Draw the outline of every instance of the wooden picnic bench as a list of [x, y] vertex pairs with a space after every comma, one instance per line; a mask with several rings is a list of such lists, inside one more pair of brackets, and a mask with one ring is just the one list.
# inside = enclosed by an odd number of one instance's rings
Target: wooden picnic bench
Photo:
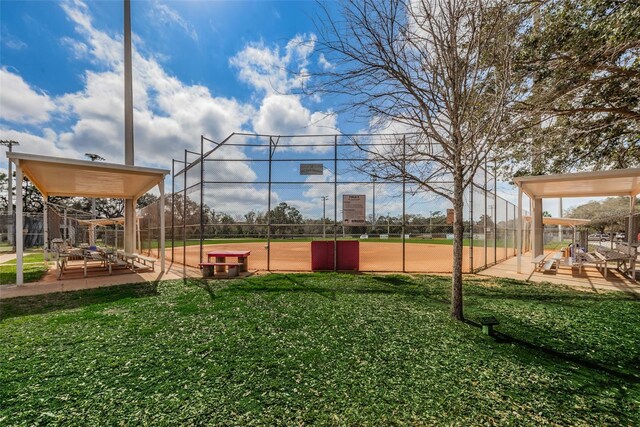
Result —
[[534, 265], [534, 271], [538, 271], [542, 269], [544, 265], [544, 262], [548, 254], [541, 254], [536, 257], [531, 261]]
[[215, 259], [215, 263], [222, 263], [218, 266], [216, 266], [216, 272], [224, 272], [225, 268], [225, 263], [227, 263], [227, 258], [236, 258], [238, 264], [241, 264], [239, 268], [240, 272], [248, 272], [248, 258], [252, 251], [244, 250], [218, 250], [216, 251], [211, 251], [207, 253], [207, 261], [209, 264], [212, 260], [212, 258]]
[[218, 267], [227, 268], [227, 277], [234, 277], [238, 276], [238, 270], [242, 267], [243, 263], [237, 262], [202, 262], [204, 263], [199, 263], [199, 267], [203, 270], [203, 278], [207, 278], [214, 277], [215, 272]]
[[136, 268], [135, 262], [142, 263], [145, 267], [149, 267], [148, 262], [154, 272], [155, 270], [155, 263], [158, 259], [134, 253], [129, 253], [122, 250], [117, 250], [117, 257], [123, 260], [130, 269], [135, 272]]
[[584, 252], [580, 252], [576, 254], [576, 259], [573, 264], [574, 266], [578, 267], [580, 275], [584, 266], [591, 265], [596, 267], [599, 272], [604, 265], [605, 270], [604, 274], [606, 275], [606, 258], [601, 254], [597, 252], [592, 253]]
[[556, 251], [551, 257], [551, 259], [548, 259], [545, 263], [543, 267], [544, 272], [548, 272], [554, 270], [557, 272], [560, 264], [565, 258], [564, 253], [561, 251]]
[[136, 260], [142, 263], [146, 266], [148, 266], [147, 263], [150, 263], [151, 265], [152, 271], [155, 271], [155, 262], [158, 260], [154, 258], [141, 255], [138, 255]]

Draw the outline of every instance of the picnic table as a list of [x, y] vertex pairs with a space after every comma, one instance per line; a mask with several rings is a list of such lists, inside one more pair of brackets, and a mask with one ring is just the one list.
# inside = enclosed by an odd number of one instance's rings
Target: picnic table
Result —
[[[251, 252], [246, 250], [216, 250], [207, 253], [207, 263], [203, 262], [199, 264], [203, 271], [203, 277], [209, 277], [214, 275], [214, 268], [216, 273], [223, 273], [227, 270], [228, 276], [237, 276], [238, 272], [248, 272], [248, 258]], [[235, 262], [226, 260], [228, 258], [236, 258]]]

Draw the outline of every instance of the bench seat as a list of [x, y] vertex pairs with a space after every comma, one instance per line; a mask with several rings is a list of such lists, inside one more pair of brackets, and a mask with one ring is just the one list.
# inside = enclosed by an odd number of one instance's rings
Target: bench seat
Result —
[[137, 256], [137, 260], [141, 262], [146, 266], [147, 266], [147, 263], [150, 263], [152, 268], [152, 271], [155, 271], [155, 263], [157, 260], [157, 259], [150, 257], [139, 255]]
[[227, 272], [228, 277], [234, 277], [238, 276], [238, 271], [240, 267], [242, 267], [243, 263], [235, 262], [203, 262], [198, 264], [203, 272], [203, 278], [209, 278], [214, 276], [215, 267], [228, 267]]
[[544, 261], [548, 255], [549, 254], [541, 254], [543, 255], [539, 255], [532, 260], [532, 263], [535, 264], [534, 269], [535, 270], [533, 271], [542, 269], [544, 262]]
[[558, 260], [554, 259], [550, 259], [545, 262], [543, 266], [543, 270], [546, 272], [553, 270], [555, 268], [557, 271], [557, 264]]
[[204, 263], [199, 263], [200, 268], [204, 267], [205, 266], [239, 266], [243, 265], [243, 263], [231, 262], [202, 262]]

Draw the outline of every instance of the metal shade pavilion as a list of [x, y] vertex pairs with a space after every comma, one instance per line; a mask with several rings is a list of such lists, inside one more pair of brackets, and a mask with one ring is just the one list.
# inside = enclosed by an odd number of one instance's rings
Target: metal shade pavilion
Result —
[[[49, 196], [106, 198], [116, 198], [130, 200], [135, 204], [136, 200], [157, 185], [160, 193], [160, 210], [164, 212], [165, 199], [164, 188], [164, 179], [170, 170], [86, 161], [13, 152], [6, 155], [16, 166], [16, 284], [21, 285], [23, 281], [23, 212], [22, 189], [23, 180], [25, 175], [38, 190], [46, 201]], [[164, 214], [160, 214], [160, 251], [161, 271], [165, 272], [165, 255]], [[135, 247], [135, 228], [125, 226], [125, 250]], [[47, 222], [47, 206], [45, 202], [45, 225]], [[45, 227], [45, 243], [48, 236]]]
[[[634, 214], [636, 197], [640, 192], [640, 168], [630, 168], [605, 171], [586, 172], [567, 174], [516, 177], [512, 180], [518, 188], [517, 255], [517, 272], [521, 274], [522, 240], [522, 194], [525, 193], [532, 201], [532, 227], [533, 257], [540, 255], [544, 252], [543, 239], [543, 217], [542, 200], [546, 198], [585, 197], [630, 196], [630, 213]], [[628, 238], [630, 243], [635, 242], [636, 237], [633, 229]]]

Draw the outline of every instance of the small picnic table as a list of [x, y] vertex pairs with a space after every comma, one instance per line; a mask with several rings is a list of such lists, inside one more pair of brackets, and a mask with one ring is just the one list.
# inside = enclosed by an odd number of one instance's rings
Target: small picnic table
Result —
[[[229, 276], [236, 276], [238, 271], [243, 272], [248, 272], [248, 258], [251, 252], [246, 250], [240, 250], [236, 251], [232, 250], [219, 250], [215, 251], [211, 251], [207, 253], [207, 262], [199, 264], [202, 269], [215, 267], [215, 273], [224, 273], [226, 268], [228, 269]], [[227, 258], [237, 258], [237, 262], [227, 261]], [[214, 258], [214, 262], [210, 261]]]

